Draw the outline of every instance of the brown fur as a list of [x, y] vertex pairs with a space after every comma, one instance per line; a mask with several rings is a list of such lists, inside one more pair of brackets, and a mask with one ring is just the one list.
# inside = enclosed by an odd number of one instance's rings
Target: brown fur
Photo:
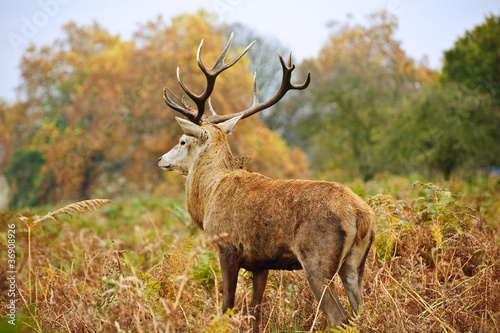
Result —
[[315, 296], [326, 315], [330, 327], [346, 324], [347, 314], [340, 304], [334, 288], [324, 293], [327, 283], [339, 272], [355, 314], [362, 305], [361, 284], [364, 264], [374, 233], [375, 214], [367, 204], [347, 187], [338, 183], [302, 180], [276, 180], [240, 169], [230, 150], [225, 133], [219, 125], [203, 125], [209, 134], [209, 138], [203, 151], [199, 153], [187, 176], [186, 188], [188, 209], [193, 221], [211, 237], [225, 236], [218, 246], [224, 286], [223, 295], [223, 311], [233, 307], [238, 270], [244, 268], [253, 272], [254, 291], [251, 304], [255, 318], [254, 332], [259, 331], [260, 307], [269, 269], [281, 269], [290, 270], [303, 268]]

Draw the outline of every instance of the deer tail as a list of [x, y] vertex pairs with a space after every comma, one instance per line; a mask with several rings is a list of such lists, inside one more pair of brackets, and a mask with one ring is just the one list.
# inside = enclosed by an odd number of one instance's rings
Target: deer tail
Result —
[[357, 211], [357, 232], [356, 245], [360, 243], [366, 236], [372, 233], [376, 222], [376, 217], [374, 211], [369, 207], [359, 207]]

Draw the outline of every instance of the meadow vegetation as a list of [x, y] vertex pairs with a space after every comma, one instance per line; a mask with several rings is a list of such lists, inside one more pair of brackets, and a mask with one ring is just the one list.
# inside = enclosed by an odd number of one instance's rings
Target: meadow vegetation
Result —
[[[118, 198], [114, 203], [96, 202], [93, 208], [75, 212], [48, 206], [17, 212], [3, 212], [1, 217], [2, 243], [6, 241], [6, 225], [17, 219], [18, 293], [20, 301], [16, 330], [22, 332], [244, 332], [251, 328], [248, 313], [251, 291], [251, 273], [241, 270], [237, 291], [237, 307], [228, 314], [221, 313], [221, 277], [213, 239], [208, 239], [190, 224], [182, 195], [175, 198], [165, 198], [158, 196]], [[500, 328], [500, 202], [500, 179], [487, 177], [441, 184], [422, 183], [408, 178], [390, 177], [351, 186], [370, 203], [378, 214], [377, 235], [367, 263], [364, 282], [365, 310], [344, 330], [348, 332], [497, 332]], [[266, 289], [263, 306], [263, 332], [287, 332], [318, 331], [326, 323], [301, 271], [272, 271]], [[336, 286], [346, 307], [347, 300], [338, 278]], [[11, 328], [5, 316], [0, 325], [0, 332]], [[54, 212], [39, 223], [34, 223], [43, 213]], [[2, 261], [1, 276], [7, 271], [6, 262]], [[2, 290], [1, 299], [8, 298]]]

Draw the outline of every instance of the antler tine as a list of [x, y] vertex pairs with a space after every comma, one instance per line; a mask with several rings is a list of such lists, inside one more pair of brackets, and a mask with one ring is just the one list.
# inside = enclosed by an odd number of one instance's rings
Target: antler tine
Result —
[[[217, 70], [216, 66], [220, 66], [220, 70], [219, 73], [226, 69], [231, 67], [245, 55], [248, 51], [255, 43], [257, 41], [253, 41], [239, 54], [232, 60], [229, 63], [225, 64], [223, 62], [226, 56], [222, 54], [221, 55], [212, 69], [216, 69]], [[233, 34], [231, 34], [230, 40], [228, 43], [229, 47], [233, 39], [232, 38]], [[227, 54], [227, 50], [224, 50], [226, 54]], [[229, 48], [226, 49], [229, 50]]]
[[[197, 113], [190, 109], [184, 101], [180, 99], [171, 92], [168, 88], [164, 88], [163, 98], [167, 105], [175, 111], [179, 112], [191, 121], [194, 121]], [[176, 103], [168, 96], [167, 91], [169, 92], [185, 106], [183, 107], [182, 107]]]
[[258, 99], [257, 88], [256, 81], [257, 77], [257, 73], [255, 71], [253, 79], [253, 89], [252, 98], [252, 102], [251, 106], [254, 106], [258, 104], [259, 103]]
[[213, 107], [211, 102], [211, 98], [208, 98], [208, 104], [210, 113], [211, 111], [212, 116], [216, 116], [217, 114]]
[[224, 67], [224, 62], [225, 58], [226, 58], [231, 46], [234, 34], [232, 32], [223, 50], [216, 61], [214, 65], [211, 69], [207, 69], [203, 64], [200, 58], [202, 45], [200, 43], [200, 47], [198, 51], [197, 58], [198, 64], [201, 69], [207, 74], [213, 75], [221, 72], [226, 68], [222, 68]]
[[197, 61], [200, 68], [207, 75], [215, 76], [234, 65], [238, 60], [242, 58], [255, 43], [257, 41], [254, 41], [248, 45], [245, 49], [232, 60], [228, 63], [224, 64], [225, 58], [226, 58], [231, 46], [234, 34], [235, 33], [231, 33], [229, 39], [224, 48], [222, 52], [219, 56], [214, 65], [211, 69], [207, 69], [204, 65], [201, 60], [201, 52], [203, 41], [200, 44], [197, 55]]
[[185, 84], [182, 80], [180, 76], [180, 70], [178, 66], [177, 68], [177, 79], [179, 84], [184, 91], [185, 91], [188, 96], [196, 102], [196, 100], [195, 99], [199, 97], [191, 91]]
[[283, 74], [281, 85], [277, 93], [267, 101], [260, 103], [258, 101], [256, 89], [256, 76], [254, 76], [254, 89], [252, 99], [253, 101], [251, 106], [246, 110], [233, 114], [229, 115], [211, 116], [206, 118], [205, 122], [210, 123], [219, 123], [235, 117], [242, 116], [241, 119], [246, 118], [258, 112], [268, 108], [275, 104], [284, 97], [289, 90], [302, 90], [308, 87], [310, 83], [310, 73], [308, 73], [304, 83], [297, 85], [291, 84], [291, 75], [296, 66], [291, 61], [291, 52], [288, 59], [288, 64], [285, 62], [279, 52], [277, 53], [282, 66]]

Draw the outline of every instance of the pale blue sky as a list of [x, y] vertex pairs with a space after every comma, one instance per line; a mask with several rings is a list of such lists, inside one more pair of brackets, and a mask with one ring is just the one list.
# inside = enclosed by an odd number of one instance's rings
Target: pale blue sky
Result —
[[361, 21], [369, 14], [375, 11], [385, 9], [397, 15], [399, 19], [399, 29], [396, 36], [402, 43], [402, 47], [412, 58], [419, 60], [424, 56], [428, 56], [429, 64], [432, 68], [440, 68], [443, 51], [452, 47], [455, 40], [467, 30], [484, 21], [484, 16], [490, 13], [500, 15], [500, 0], [444, 0], [440, 1], [422, 0], [356, 0], [346, 1], [334, 0], [326, 1], [310, 0], [306, 1], [240, 0], [143, 0], [139, 1], [111, 0], [0, 0], [0, 98], [12, 101], [16, 98], [14, 88], [20, 84], [18, 65], [23, 51], [29, 42], [38, 45], [48, 44], [61, 35], [61, 26], [71, 20], [81, 24], [87, 24], [95, 20], [111, 32], [120, 34], [124, 39], [128, 39], [137, 28], [137, 23], [144, 23], [160, 14], [167, 20], [176, 15], [186, 12], [193, 12], [202, 7], [214, 12], [218, 12], [222, 20], [229, 23], [241, 22], [264, 34], [272, 35], [291, 48], [297, 62], [307, 57], [312, 57], [317, 54], [329, 34], [327, 23], [332, 20], [340, 21], [345, 20], [347, 14], [351, 13], [355, 20]]

